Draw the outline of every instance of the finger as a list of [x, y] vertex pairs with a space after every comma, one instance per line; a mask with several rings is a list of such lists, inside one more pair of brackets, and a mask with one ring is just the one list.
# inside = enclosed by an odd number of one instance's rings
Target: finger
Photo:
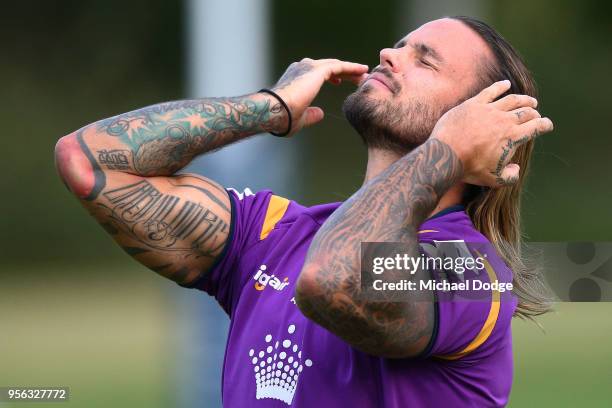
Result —
[[532, 140], [538, 136], [552, 131], [554, 129], [554, 125], [550, 119], [545, 117], [546, 118], [539, 118], [533, 119], [519, 126], [516, 132], [516, 136], [513, 140], [513, 146], [518, 146]]
[[332, 76], [329, 81], [335, 84], [337, 83], [331, 81], [337, 80], [341, 80], [338, 83], [342, 82], [342, 80], [345, 80], [350, 82], [356, 85], [358, 85], [366, 79], [368, 75], [367, 73], [362, 73], [364, 74], [358, 74], [356, 75], [352, 74], [350, 75], [344, 74], [337, 76]]
[[332, 64], [342, 64], [342, 63], [355, 65], [360, 66], [364, 66], [364, 64], [362, 64], [354, 62], [346, 61], [334, 58], [330, 58], [313, 60], [308, 58], [303, 59], [305, 60], [309, 60], [315, 64], [315, 65], [322, 66]]
[[506, 165], [497, 179], [498, 185], [503, 186], [513, 185], [517, 183], [519, 179], [520, 173], [520, 166], [515, 163], [511, 163]]
[[348, 61], [332, 58], [325, 58], [327, 59], [310, 60], [313, 62], [317, 65], [339, 64], [349, 64], [359, 66], [366, 66], [368, 65], [364, 64]]
[[311, 126], [321, 121], [324, 117], [324, 111], [319, 107], [308, 107], [304, 112], [301, 118], [301, 127], [306, 127]]
[[341, 61], [334, 61], [324, 65], [327, 70], [327, 77], [345, 75], [360, 75], [368, 72], [369, 67], [367, 65], [349, 62]]
[[533, 119], [541, 117], [540, 113], [536, 110], [530, 107], [520, 108], [514, 110], [510, 112], [514, 117], [517, 123], [521, 124], [529, 121]]
[[500, 81], [494, 83], [488, 87], [482, 90], [480, 93], [475, 96], [475, 100], [476, 99], [482, 102], [487, 103], [494, 101], [498, 97], [511, 88], [511, 84], [509, 80], [504, 80]]
[[512, 94], [504, 97], [492, 103], [496, 107], [501, 110], [505, 111], [509, 111], [521, 108], [531, 107], [532, 108], [537, 108], [537, 100], [533, 97], [526, 95], [522, 95]]

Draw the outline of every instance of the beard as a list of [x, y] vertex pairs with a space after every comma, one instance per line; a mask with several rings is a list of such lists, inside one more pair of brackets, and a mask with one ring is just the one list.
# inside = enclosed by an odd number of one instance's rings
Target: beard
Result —
[[394, 151], [405, 154], [422, 144], [428, 139], [437, 121], [450, 107], [442, 107], [411, 99], [402, 103], [395, 102], [391, 99], [380, 100], [369, 96], [371, 89], [368, 85], [360, 87], [346, 98], [343, 104], [343, 112], [348, 121], [360, 135], [368, 148], [375, 148]]

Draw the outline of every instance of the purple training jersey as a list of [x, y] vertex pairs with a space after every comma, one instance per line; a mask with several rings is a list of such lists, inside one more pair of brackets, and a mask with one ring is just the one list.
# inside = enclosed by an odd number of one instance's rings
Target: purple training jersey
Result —
[[[479, 301], [436, 301], [436, 321], [432, 340], [421, 357], [410, 359], [389, 359], [372, 356], [355, 349], [337, 336], [303, 316], [295, 302], [294, 289], [312, 239], [323, 223], [342, 203], [336, 203], [305, 207], [267, 191], [238, 193], [229, 188], [232, 211], [231, 230], [228, 243], [218, 262], [208, 275], [194, 286], [215, 297], [230, 317], [231, 321], [224, 362], [222, 391], [223, 403], [226, 407], [414, 407], [494, 407], [506, 405], [511, 388], [513, 368], [510, 321], [516, 306], [516, 298], [500, 302], [499, 292], [491, 292], [490, 298]], [[424, 222], [419, 231], [420, 243], [450, 240], [487, 243], [486, 238], [477, 231], [461, 207], [454, 207], [437, 214]], [[504, 282], [512, 282], [512, 272], [495, 252], [487, 253], [489, 278]], [[461, 279], [471, 279], [468, 273]]]

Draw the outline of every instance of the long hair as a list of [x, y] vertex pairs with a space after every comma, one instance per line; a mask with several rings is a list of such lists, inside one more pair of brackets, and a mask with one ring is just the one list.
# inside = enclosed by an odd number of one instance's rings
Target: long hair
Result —
[[[531, 319], [535, 316], [551, 311], [552, 297], [539, 268], [534, 265], [529, 264], [523, 251], [523, 237], [520, 214], [521, 204], [521, 195], [525, 182], [534, 145], [533, 140], [518, 147], [511, 161], [520, 165], [520, 176], [517, 184], [497, 189], [491, 189], [469, 186], [466, 198], [466, 210], [476, 228], [488, 238], [513, 272], [513, 280], [514, 292], [518, 299], [518, 305], [514, 316]], [[462, 22], [478, 34], [488, 45], [494, 56], [494, 61], [486, 65], [482, 75], [483, 87], [493, 82], [506, 79], [510, 80], [511, 87], [508, 93], [529, 95], [537, 98], [537, 88], [534, 80], [519, 54], [502, 36], [486, 23], [470, 17], [456, 16], [451, 18]]]

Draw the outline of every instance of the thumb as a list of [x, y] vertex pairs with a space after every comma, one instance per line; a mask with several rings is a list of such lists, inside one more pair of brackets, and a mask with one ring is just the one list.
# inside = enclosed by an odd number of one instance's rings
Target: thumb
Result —
[[513, 185], [517, 183], [519, 179], [520, 167], [519, 165], [514, 163], [510, 163], [503, 169], [498, 180], [498, 184], [503, 185]]
[[504, 92], [508, 91], [511, 87], [511, 82], [508, 80], [503, 80], [494, 83], [484, 89], [474, 98], [484, 103], [489, 103], [495, 101], [497, 97], [501, 96]]
[[308, 127], [313, 125], [321, 121], [324, 117], [324, 111], [319, 107], [308, 107], [304, 112], [300, 120], [300, 127]]

